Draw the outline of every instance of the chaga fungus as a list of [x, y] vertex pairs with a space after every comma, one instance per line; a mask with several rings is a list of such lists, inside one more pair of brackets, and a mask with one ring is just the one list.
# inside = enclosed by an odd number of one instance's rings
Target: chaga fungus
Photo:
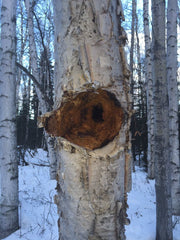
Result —
[[46, 119], [44, 126], [46, 131], [52, 135], [56, 136], [60, 136], [75, 144], [85, 148], [93, 150], [104, 146], [114, 139], [114, 138], [119, 132], [124, 119], [124, 112], [119, 102], [113, 93], [100, 89], [96, 91], [89, 91], [80, 93], [75, 97], [61, 104], [60, 108], [54, 111], [52, 115]]

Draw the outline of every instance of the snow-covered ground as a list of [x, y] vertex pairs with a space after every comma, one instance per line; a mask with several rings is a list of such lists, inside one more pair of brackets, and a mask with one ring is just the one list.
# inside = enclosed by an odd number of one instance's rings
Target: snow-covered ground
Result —
[[[57, 218], [58, 220], [56, 206], [53, 202], [53, 198], [56, 192], [55, 188], [56, 186], [56, 181], [49, 180], [49, 164], [47, 156], [47, 153], [40, 149], [39, 149], [33, 158], [28, 152], [26, 155], [26, 160], [30, 165], [19, 167], [19, 195], [20, 229], [5, 239], [6, 240], [58, 240]], [[128, 202], [129, 208], [127, 213], [131, 222], [130, 225], [126, 226], [126, 232], [127, 240], [155, 240], [155, 198], [154, 181], [147, 180], [146, 173], [141, 169], [137, 167], [135, 172], [132, 177], [133, 183], [132, 190], [128, 195]], [[175, 226], [173, 230], [174, 236], [173, 240], [180, 240], [180, 220]], [[176, 222], [178, 219], [174, 219]]]
[[58, 240], [58, 236], [57, 221], [58, 218], [57, 213], [57, 209], [53, 199], [56, 192], [55, 188], [56, 186], [56, 180], [50, 180], [49, 173], [49, 164], [46, 152], [39, 148], [37, 154], [33, 157], [27, 152], [25, 159], [29, 165], [25, 166], [19, 166], [19, 203], [20, 225], [20, 229], [5, 239], [8, 240], [19, 240], [17, 239], [26, 240]]
[[[132, 224], [126, 226], [126, 234], [127, 240], [155, 240], [155, 236], [156, 226], [155, 224], [156, 220], [156, 215], [155, 192], [155, 181], [147, 179], [146, 173], [144, 172], [142, 168], [136, 167], [136, 172], [132, 174], [132, 189], [128, 196], [128, 201], [129, 209], [127, 210], [128, 216]], [[173, 217], [173, 225], [175, 225], [173, 229], [173, 240], [180, 240], [180, 218]]]

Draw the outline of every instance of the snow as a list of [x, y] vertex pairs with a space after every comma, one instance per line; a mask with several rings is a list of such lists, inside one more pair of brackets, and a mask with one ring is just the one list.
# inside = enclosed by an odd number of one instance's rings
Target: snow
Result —
[[20, 229], [5, 239], [8, 240], [19, 240], [17, 239], [26, 240], [58, 240], [58, 233], [57, 222], [58, 218], [57, 213], [57, 209], [53, 199], [56, 192], [55, 188], [56, 186], [56, 180], [50, 180], [49, 173], [49, 164], [46, 152], [41, 149], [37, 149], [39, 150], [33, 158], [30, 153], [26, 153], [25, 160], [30, 165], [24, 166], [19, 166], [19, 208], [20, 220], [19, 218]]
[[127, 211], [128, 216], [131, 222], [131, 224], [127, 226], [126, 227], [126, 235], [128, 240], [136, 240], [134, 239], [143, 240], [154, 240], [155, 238], [155, 213], [156, 209], [155, 200], [155, 195], [154, 180], [148, 180], [145, 173], [142, 169], [136, 167], [136, 170], [134, 174], [133, 172], [132, 179], [132, 189], [131, 191], [128, 195], [128, 202], [129, 208]]
[[[3, 240], [19, 240], [17, 239], [26, 240], [58, 240], [58, 236], [57, 219], [58, 221], [57, 209], [53, 199], [56, 192], [55, 188], [56, 184], [56, 180], [50, 180], [49, 173], [49, 163], [47, 153], [41, 149], [38, 149], [37, 153], [33, 156], [27, 152], [25, 158], [26, 162], [30, 165], [19, 166], [19, 202], [20, 224], [20, 229]], [[127, 211], [128, 217], [131, 221], [130, 225], [126, 226], [126, 234], [127, 240], [155, 240], [155, 197], [154, 180], [148, 180], [145, 173], [142, 168], [136, 167], [136, 171], [132, 175], [132, 189], [128, 196], [128, 203], [129, 207]], [[174, 222], [177, 222], [173, 230], [174, 240], [180, 240], [180, 218], [174, 218]]]
[[[127, 240], [155, 240], [156, 224], [156, 211], [155, 188], [155, 180], [149, 180], [145, 171], [141, 167], [136, 167], [135, 171], [132, 175], [132, 189], [128, 196], [128, 202], [129, 208], [127, 211], [128, 217], [130, 220], [130, 225], [126, 226], [126, 234]], [[180, 217], [173, 217], [173, 222], [177, 222], [173, 230], [173, 240], [180, 240]]]

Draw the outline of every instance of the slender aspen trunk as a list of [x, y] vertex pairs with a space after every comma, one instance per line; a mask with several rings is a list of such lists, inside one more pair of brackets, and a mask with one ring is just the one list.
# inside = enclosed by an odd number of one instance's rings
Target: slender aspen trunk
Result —
[[170, 155], [172, 175], [171, 187], [172, 201], [172, 213], [175, 215], [180, 215], [180, 167], [179, 150], [179, 146], [178, 113], [178, 102], [179, 94], [178, 96], [177, 75], [177, 0], [168, 0], [167, 23], [167, 77], [168, 85], [169, 107], [169, 133]]
[[1, 15], [1, 38], [0, 71], [0, 239], [4, 238], [19, 228], [18, 219], [18, 166], [16, 150], [16, 83], [15, 72], [16, 74], [15, 65], [15, 53], [16, 19], [16, 1], [14, 0], [10, 1], [2, 0]]
[[151, 40], [149, 26], [149, 0], [144, 0], [143, 9], [144, 28], [145, 48], [145, 66], [146, 86], [147, 106], [147, 116], [148, 136], [148, 148], [147, 152], [148, 170], [148, 176], [150, 179], [154, 179], [155, 175], [154, 162], [154, 154], [153, 156], [154, 150], [153, 151], [154, 143], [154, 135], [153, 131], [154, 125], [153, 106], [153, 89], [152, 70], [152, 65], [151, 46]]
[[77, 240], [92, 239], [115, 240], [125, 240], [124, 224], [128, 223], [126, 216], [126, 194], [131, 185], [130, 137], [129, 133], [131, 109], [132, 104], [130, 96], [129, 71], [127, 67], [123, 46], [119, 44], [125, 37], [119, 34], [123, 32], [119, 24], [123, 17], [121, 1], [93, 0], [75, 0], [77, 1], [67, 0], [62, 1], [54, 0], [55, 28], [55, 102], [56, 110], [41, 117], [41, 121], [47, 132], [58, 137], [56, 147], [58, 159], [57, 180], [57, 193], [55, 200], [58, 207], [59, 221], [59, 240]]
[[154, 130], [155, 150], [154, 154], [155, 166], [155, 177], [156, 199], [156, 240], [172, 240], [172, 223], [171, 188], [171, 171], [170, 166], [169, 143], [169, 115], [168, 94], [167, 87], [166, 64], [165, 39], [165, 0], [152, 0], [152, 28], [153, 36], [152, 34], [153, 56], [153, 77], [154, 99]]

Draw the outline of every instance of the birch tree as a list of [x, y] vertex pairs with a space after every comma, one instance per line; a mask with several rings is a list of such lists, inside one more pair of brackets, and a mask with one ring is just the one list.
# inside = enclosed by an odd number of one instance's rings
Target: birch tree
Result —
[[178, 113], [178, 100], [179, 96], [178, 96], [177, 73], [177, 0], [168, 0], [167, 21], [167, 77], [168, 85], [169, 107], [169, 133], [170, 155], [171, 164], [172, 178], [171, 185], [172, 192], [171, 190], [172, 196], [172, 213], [175, 215], [180, 215], [180, 169], [179, 150], [179, 146]]
[[[134, 56], [135, 40], [135, 27], [136, 11], [136, 0], [132, 0], [132, 13], [131, 30], [131, 39], [130, 56], [130, 63], [131, 79], [131, 93], [133, 98], [132, 105], [133, 109], [134, 107]], [[132, 147], [133, 163], [135, 163], [136, 157], [136, 152], [135, 145], [136, 144], [132, 143]], [[135, 122], [135, 116], [132, 117], [132, 122]], [[134, 171], [134, 167], [133, 165], [133, 169]], [[134, 135], [133, 138], [134, 140]]]
[[[23, 58], [25, 52], [27, 41], [27, 30], [26, 17], [24, 11], [24, 6], [23, 1], [19, 0], [17, 2], [17, 22], [19, 19], [19, 24], [17, 24], [16, 29], [16, 36], [17, 40], [16, 55], [17, 60], [22, 66]], [[17, 69], [16, 89], [16, 94], [17, 106], [17, 110], [19, 106], [19, 102], [20, 84], [21, 80], [23, 76], [22, 77], [22, 73], [20, 69]], [[25, 21], [25, 25], [24, 23]]]
[[169, 143], [169, 127], [168, 122], [169, 115], [168, 92], [167, 87], [166, 64], [165, 37], [165, 0], [152, 0], [152, 30], [153, 64], [153, 79], [154, 101], [154, 137], [155, 145], [154, 149], [155, 173], [156, 204], [156, 239], [161, 240], [172, 240], [172, 226], [171, 191], [171, 171], [170, 166]]
[[124, 224], [129, 222], [126, 216], [126, 194], [131, 185], [130, 142], [129, 128], [132, 102], [129, 93], [130, 89], [129, 78], [130, 74], [127, 66], [123, 47], [126, 37], [122, 28], [119, 24], [124, 18], [120, 1], [95, 0], [90, 1], [86, 0], [66, 0], [60, 1], [54, 0], [55, 28], [55, 110], [41, 117], [41, 122], [47, 132], [57, 137], [57, 154], [58, 158], [57, 179], [57, 193], [55, 200], [58, 207], [59, 222], [59, 239], [71, 239], [75, 240], [94, 239], [114, 240], [125, 239]]
[[15, 50], [16, 42], [15, 44], [16, 28], [16, 0], [2, 0], [1, 13], [1, 32], [0, 67], [0, 237], [1, 239], [7, 236], [14, 231], [18, 229], [18, 166], [16, 150], [16, 89], [15, 85], [16, 81], [15, 74]]
[[[28, 15], [28, 25], [29, 37], [30, 55], [32, 71], [32, 74], [36, 80], [36, 82], [39, 84], [35, 84], [35, 87], [37, 95], [39, 100], [41, 112], [44, 113], [51, 110], [52, 106], [45, 100], [43, 92], [38, 86], [41, 86], [41, 83], [39, 81], [38, 66], [37, 62], [38, 58], [35, 40], [34, 28], [33, 19], [33, 1], [31, 0], [25, 0], [25, 3]], [[54, 139], [50, 137], [46, 134], [45, 136], [47, 141], [48, 150], [50, 157], [50, 165], [51, 163], [50, 171], [50, 175], [51, 179], [55, 179], [56, 175], [56, 161], [57, 163], [56, 156], [54, 150]]]
[[153, 89], [152, 70], [152, 66], [151, 47], [151, 41], [149, 25], [149, 0], [144, 0], [143, 5], [143, 11], [144, 29], [145, 49], [145, 68], [146, 86], [147, 106], [147, 116], [148, 136], [148, 148], [147, 152], [148, 170], [148, 176], [150, 179], [154, 179], [155, 175], [153, 150], [154, 144], [153, 128], [154, 124], [153, 109]]
[[133, 73], [134, 57], [134, 53], [135, 37], [135, 27], [136, 15], [136, 11], [137, 5], [136, 0], [132, 0], [132, 14], [131, 29], [131, 41], [130, 56], [130, 62], [131, 78], [131, 93], [133, 97], [134, 87], [134, 80]]

